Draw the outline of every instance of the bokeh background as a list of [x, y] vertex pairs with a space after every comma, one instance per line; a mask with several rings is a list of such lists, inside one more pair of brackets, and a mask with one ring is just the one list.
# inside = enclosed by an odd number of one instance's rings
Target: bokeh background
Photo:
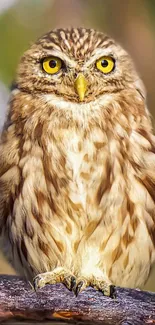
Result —
[[[44, 33], [55, 27], [82, 26], [98, 29], [111, 35], [127, 49], [132, 56], [135, 62], [147, 89], [148, 99], [148, 103], [152, 116], [153, 121], [155, 116], [155, 0], [76, 0], [0, 0], [0, 128], [2, 127], [4, 120], [9, 93], [9, 88], [15, 76], [16, 67], [20, 57], [26, 48], [35, 40]], [[7, 263], [4, 256], [0, 255], [0, 273], [14, 273], [14, 270]], [[155, 292], [155, 270], [153, 270], [145, 289]]]

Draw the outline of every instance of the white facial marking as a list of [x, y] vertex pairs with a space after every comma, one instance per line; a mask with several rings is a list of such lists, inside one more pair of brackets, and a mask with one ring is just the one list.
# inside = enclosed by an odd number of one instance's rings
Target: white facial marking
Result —
[[64, 110], [68, 110], [75, 111], [82, 109], [82, 111], [90, 111], [90, 109], [93, 110], [98, 110], [105, 105], [106, 105], [111, 102], [111, 95], [107, 94], [105, 94], [101, 96], [95, 100], [88, 103], [75, 103], [68, 101], [64, 100], [63, 97], [59, 97], [59, 99], [56, 95], [52, 94], [45, 94], [44, 97], [47, 102], [56, 108]]

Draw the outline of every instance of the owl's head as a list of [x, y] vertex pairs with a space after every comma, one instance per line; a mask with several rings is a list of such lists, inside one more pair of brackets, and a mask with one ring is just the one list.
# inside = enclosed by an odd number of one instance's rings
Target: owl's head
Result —
[[37, 94], [50, 94], [57, 97], [65, 99], [66, 101], [79, 102], [90, 102], [105, 94], [111, 94], [119, 92], [125, 89], [136, 89], [144, 98], [144, 88], [142, 83], [136, 72], [132, 61], [128, 54], [112, 39], [100, 32], [97, 32], [91, 29], [77, 28], [69, 29], [58, 29], [50, 32], [38, 40], [23, 56], [19, 65], [17, 81], [18, 88], [28, 93]]

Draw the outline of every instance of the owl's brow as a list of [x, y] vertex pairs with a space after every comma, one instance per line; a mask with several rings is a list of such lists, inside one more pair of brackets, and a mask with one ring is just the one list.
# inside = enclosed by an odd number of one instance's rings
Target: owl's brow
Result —
[[114, 54], [113, 56], [113, 51], [109, 49], [99, 48], [97, 49], [95, 49], [95, 50], [92, 54], [90, 59], [89, 60], [85, 62], [85, 67], [87, 67], [91, 65], [95, 61], [103, 56], [112, 56], [113, 58]]
[[46, 52], [46, 56], [50, 56], [48, 57], [53, 56], [58, 57], [63, 61], [69, 65], [71, 67], [75, 67], [77, 64], [77, 62], [72, 59], [64, 53], [60, 51], [56, 50], [52, 50], [48, 53], [49, 52]]

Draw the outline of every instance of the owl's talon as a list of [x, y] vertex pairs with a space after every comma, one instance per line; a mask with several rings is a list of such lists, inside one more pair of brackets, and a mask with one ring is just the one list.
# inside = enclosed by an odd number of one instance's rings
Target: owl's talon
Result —
[[77, 298], [78, 295], [81, 291], [82, 287], [84, 283], [83, 281], [80, 281], [77, 285], [74, 290], [74, 292]]
[[115, 286], [114, 285], [110, 285], [110, 296], [112, 299], [116, 299], [116, 295]]
[[71, 290], [73, 290], [73, 289], [76, 285], [76, 278], [73, 276], [72, 275], [71, 282]]
[[69, 275], [69, 276], [64, 277], [63, 283], [66, 287], [68, 290], [72, 291], [74, 286], [76, 285], [76, 279], [73, 275]]
[[80, 293], [89, 285], [87, 280], [83, 278], [79, 279], [81, 278], [77, 279], [76, 284], [73, 288], [74, 289], [72, 289], [76, 297], [77, 297], [79, 293]]
[[57, 267], [52, 271], [39, 274], [34, 278], [33, 283], [33, 284], [35, 291], [39, 288], [43, 287], [47, 284], [51, 284], [62, 283], [70, 290], [72, 290], [73, 286], [75, 285], [76, 281], [75, 277], [67, 270], [62, 267]]
[[96, 288], [97, 290], [102, 292], [104, 295], [105, 296], [109, 297], [113, 299], [117, 298], [116, 297], [115, 288], [115, 286], [111, 285], [110, 286], [106, 286], [108, 287], [104, 289], [100, 288]]
[[33, 286], [35, 291], [37, 291], [37, 290], [45, 285], [43, 281], [41, 280], [43, 280], [41, 276], [39, 275], [37, 275], [33, 280]]
[[114, 291], [115, 286], [108, 282], [107, 279], [101, 278], [95, 278], [94, 276], [91, 282], [91, 286], [97, 290], [102, 292], [104, 295], [105, 296], [113, 298], [115, 297], [114, 294], [115, 289]]
[[38, 288], [37, 281], [36, 282], [34, 278], [33, 283], [33, 287], [35, 292], [36, 292]]

